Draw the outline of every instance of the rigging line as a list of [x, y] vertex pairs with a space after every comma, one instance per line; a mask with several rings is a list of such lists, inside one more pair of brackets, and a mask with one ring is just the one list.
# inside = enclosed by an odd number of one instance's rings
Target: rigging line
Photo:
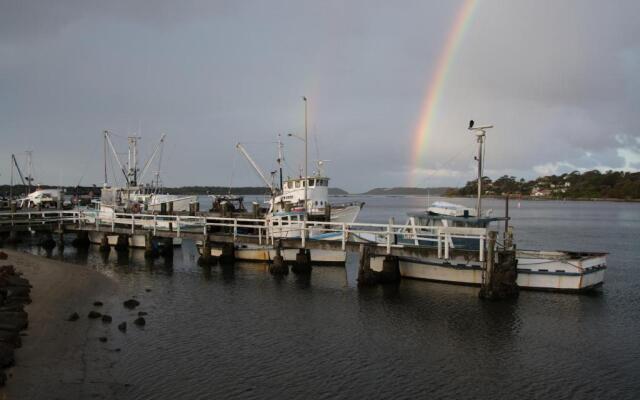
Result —
[[439, 169], [441, 169], [449, 164], [456, 159], [464, 152], [469, 150], [471, 146], [467, 147], [464, 147], [457, 153], [448, 159], [443, 163], [436, 169], [430, 173], [423, 179], [426, 186], [426, 181], [438, 172]]

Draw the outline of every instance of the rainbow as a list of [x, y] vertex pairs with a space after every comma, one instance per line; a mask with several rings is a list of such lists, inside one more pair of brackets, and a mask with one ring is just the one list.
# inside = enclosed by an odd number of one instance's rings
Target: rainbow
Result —
[[457, 12], [452, 26], [448, 34], [443, 48], [438, 59], [436, 67], [430, 80], [422, 106], [417, 126], [415, 130], [412, 149], [413, 149], [410, 177], [410, 186], [416, 186], [418, 178], [418, 174], [422, 156], [426, 147], [429, 134], [433, 124], [438, 106], [452, 61], [467, 28], [473, 12], [476, 6], [477, 0], [465, 0]]

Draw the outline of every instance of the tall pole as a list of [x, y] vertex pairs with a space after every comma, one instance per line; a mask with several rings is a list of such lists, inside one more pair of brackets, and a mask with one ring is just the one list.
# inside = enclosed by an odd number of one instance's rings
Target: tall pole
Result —
[[484, 131], [482, 131], [482, 134], [478, 136], [478, 177], [477, 190], [478, 188], [477, 195], [477, 217], [480, 218], [482, 213], [481, 210], [482, 188], [483, 161], [482, 156], [483, 151], [484, 135]]
[[11, 203], [13, 200], [13, 184], [14, 168], [14, 164], [13, 155], [12, 153], [11, 164], [11, 168], [10, 187], [10, 196], [9, 194], [10, 205], [11, 207]]
[[305, 153], [304, 176], [304, 199], [305, 221], [307, 218], [307, 212], [308, 212], [307, 208], [308, 198], [307, 187], [309, 182], [308, 177], [308, 121], [307, 117], [308, 107], [307, 109], [308, 102], [306, 96], [303, 96], [304, 105], [305, 109], [304, 132]]
[[107, 137], [108, 131], [105, 130], [103, 133], [104, 137], [103, 138], [104, 155], [103, 153], [104, 159], [104, 185], [106, 186], [108, 182], [107, 169]]
[[32, 170], [32, 151], [26, 151], [28, 167], [28, 188], [27, 195], [30, 194], [31, 190]]

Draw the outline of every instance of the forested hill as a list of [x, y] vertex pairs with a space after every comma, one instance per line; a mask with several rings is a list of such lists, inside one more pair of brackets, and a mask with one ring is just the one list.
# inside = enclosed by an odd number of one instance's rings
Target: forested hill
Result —
[[[526, 196], [554, 198], [583, 199], [612, 199], [635, 200], [640, 199], [640, 172], [627, 172], [611, 171], [601, 172], [597, 170], [593, 170], [581, 173], [577, 171], [560, 175], [543, 176], [529, 181], [506, 175], [499, 178], [494, 181], [487, 177], [483, 177], [483, 194], [489, 195], [520, 194]], [[477, 194], [477, 181], [468, 181], [464, 188], [448, 190], [447, 195], [454, 196], [472, 196]]]

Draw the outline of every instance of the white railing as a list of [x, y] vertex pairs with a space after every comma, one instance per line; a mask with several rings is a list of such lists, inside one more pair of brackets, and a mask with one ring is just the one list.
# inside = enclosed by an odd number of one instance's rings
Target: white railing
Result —
[[456, 248], [454, 239], [478, 240], [478, 260], [484, 261], [488, 228], [421, 226], [412, 221], [405, 225], [392, 223], [384, 224], [355, 222], [347, 223], [315, 221], [194, 216], [116, 213], [111, 215], [106, 219], [101, 219], [99, 212], [61, 211], [41, 211], [10, 213], [0, 213], [0, 224], [21, 225], [71, 222], [85, 226], [94, 226], [101, 231], [125, 227], [133, 234], [137, 229], [150, 230], [155, 234], [159, 231], [173, 232], [180, 238], [185, 232], [206, 234], [218, 230], [230, 235], [236, 240], [240, 237], [257, 238], [259, 244], [274, 244], [281, 239], [301, 239], [303, 248], [307, 241], [339, 241], [344, 251], [348, 242], [364, 243], [385, 248], [388, 255], [394, 247], [423, 247], [427, 246], [437, 248], [438, 258], [450, 259], [450, 250]]

